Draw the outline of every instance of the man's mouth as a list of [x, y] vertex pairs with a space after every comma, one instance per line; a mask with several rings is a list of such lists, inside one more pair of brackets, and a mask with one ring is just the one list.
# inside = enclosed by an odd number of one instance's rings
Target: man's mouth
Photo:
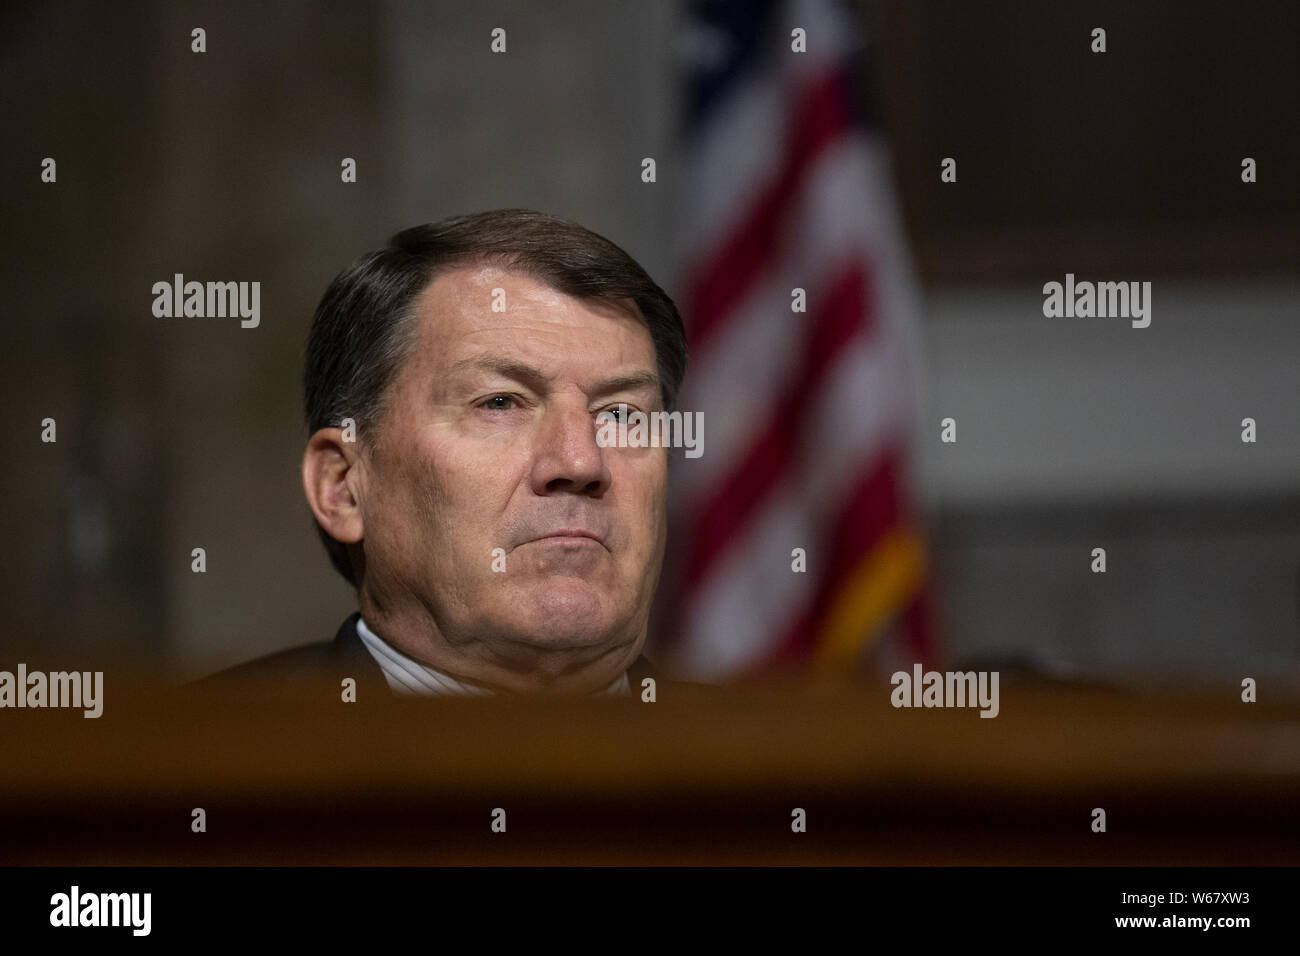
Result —
[[604, 542], [594, 533], [584, 529], [566, 528], [550, 532], [532, 540], [536, 542], [543, 542], [559, 544], [571, 544], [580, 546], [590, 544], [603, 546]]

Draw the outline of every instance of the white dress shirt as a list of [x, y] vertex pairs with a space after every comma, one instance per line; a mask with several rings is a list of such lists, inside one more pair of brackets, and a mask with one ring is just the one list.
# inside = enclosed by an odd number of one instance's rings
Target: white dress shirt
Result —
[[[356, 628], [359, 637], [371, 655], [379, 665], [387, 683], [395, 694], [411, 696], [456, 695], [491, 695], [493, 691], [479, 686], [462, 682], [440, 671], [412, 659], [379, 637], [358, 617]], [[631, 692], [628, 678], [625, 672], [607, 688], [597, 693], [603, 695], [623, 695]]]

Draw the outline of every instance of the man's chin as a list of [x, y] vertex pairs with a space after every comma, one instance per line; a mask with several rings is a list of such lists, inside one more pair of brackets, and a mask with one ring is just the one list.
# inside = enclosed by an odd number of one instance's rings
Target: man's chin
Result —
[[537, 586], [533, 593], [519, 595], [506, 610], [511, 619], [511, 630], [524, 642], [553, 649], [591, 647], [608, 643], [615, 639], [616, 617], [612, 612], [609, 595], [583, 582], [567, 578]]

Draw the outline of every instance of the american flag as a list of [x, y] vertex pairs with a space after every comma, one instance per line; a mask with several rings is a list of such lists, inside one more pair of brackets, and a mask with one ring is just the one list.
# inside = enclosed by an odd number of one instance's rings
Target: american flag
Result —
[[682, 46], [691, 72], [690, 122], [685, 145], [691, 197], [686, 211], [682, 307], [692, 361], [678, 407], [703, 412], [705, 444], [701, 458], [673, 461], [669, 575], [670, 619], [657, 651], [676, 672], [701, 680], [728, 680], [790, 668], [859, 668], [867, 658], [927, 662], [933, 653], [927, 612], [927, 545], [914, 505], [909, 448], [915, 417], [915, 290], [882, 141], [863, 119], [854, 65], [862, 56], [862, 27], [839, 5], [809, 2], [708, 2], [695, 5]]

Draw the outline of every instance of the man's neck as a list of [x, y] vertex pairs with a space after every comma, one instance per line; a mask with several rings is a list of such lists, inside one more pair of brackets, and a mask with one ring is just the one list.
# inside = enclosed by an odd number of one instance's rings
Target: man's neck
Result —
[[[390, 688], [395, 694], [423, 696], [453, 695], [466, 696], [481, 696], [496, 693], [495, 689], [485, 684], [452, 675], [413, 658], [379, 635], [359, 615], [356, 628], [359, 637], [368, 651], [379, 665]], [[626, 695], [631, 691], [626, 671], [605, 688], [594, 692], [595, 695]]]

